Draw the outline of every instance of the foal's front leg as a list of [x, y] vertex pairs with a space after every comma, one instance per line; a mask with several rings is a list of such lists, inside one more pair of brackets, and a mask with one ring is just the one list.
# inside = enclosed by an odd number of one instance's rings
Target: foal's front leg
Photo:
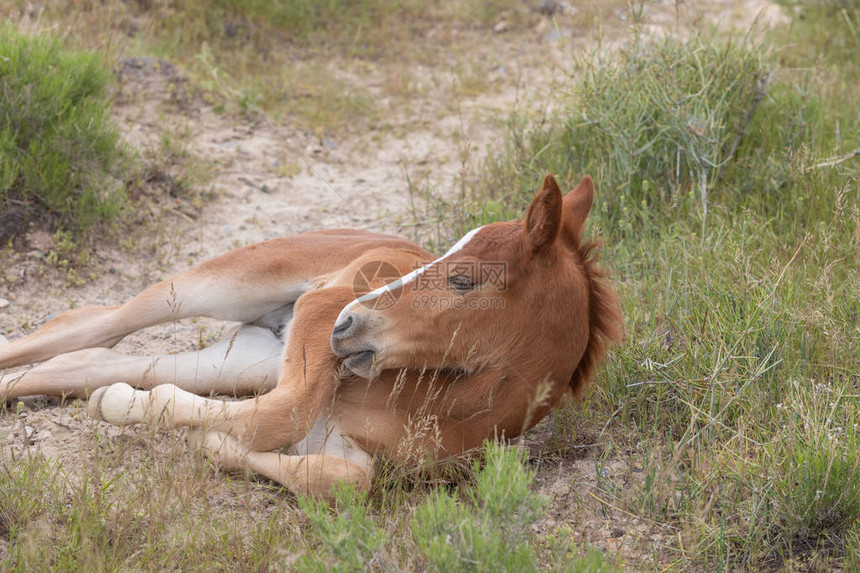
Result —
[[[338, 359], [330, 349], [330, 334], [340, 309], [354, 298], [351, 287], [333, 287], [304, 294], [296, 303], [294, 319], [291, 325], [278, 384], [271, 392], [248, 400], [228, 402], [200, 397], [169, 384], [157, 386], [149, 391], [138, 391], [125, 384], [115, 384], [92, 393], [88, 407], [90, 415], [118, 425], [125, 425], [143, 422], [167, 428], [190, 426], [223, 433], [234, 438], [240, 446], [251, 452], [267, 452], [286, 445], [301, 443], [309, 434], [317, 421], [333, 400], [337, 382]], [[369, 479], [370, 465], [362, 463], [357, 471], [352, 463], [344, 464], [344, 458], [308, 451], [303, 460], [290, 457], [246, 456], [252, 470], [257, 466], [266, 470], [261, 472], [291, 488], [301, 490], [290, 476], [303, 471], [307, 482], [317, 484], [304, 487], [309, 491], [328, 488], [323, 483], [331, 480], [323, 477], [330, 474], [361, 483]]]

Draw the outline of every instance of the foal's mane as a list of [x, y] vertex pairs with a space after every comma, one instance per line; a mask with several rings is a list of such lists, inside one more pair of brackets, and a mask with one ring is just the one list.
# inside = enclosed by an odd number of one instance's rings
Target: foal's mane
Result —
[[580, 264], [587, 280], [589, 303], [588, 303], [589, 337], [585, 351], [569, 382], [574, 398], [580, 399], [585, 388], [591, 383], [595, 368], [605, 356], [610, 345], [623, 339], [624, 332], [620, 304], [617, 294], [606, 283], [607, 270], [598, 264], [599, 260], [598, 252], [601, 242], [592, 238], [581, 245], [577, 237], [575, 244], [580, 260]]

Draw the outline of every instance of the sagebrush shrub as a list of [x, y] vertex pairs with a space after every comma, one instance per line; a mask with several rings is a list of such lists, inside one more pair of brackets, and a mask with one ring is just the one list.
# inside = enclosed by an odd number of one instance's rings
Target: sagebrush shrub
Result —
[[94, 53], [64, 49], [60, 41], [50, 37], [32, 37], [16, 32], [9, 25], [0, 26], [0, 205], [14, 197], [25, 202], [38, 204], [60, 219], [64, 226], [81, 229], [118, 213], [124, 201], [124, 185], [116, 178], [123, 155], [117, 130], [110, 119], [107, 95], [109, 76], [100, 57]]

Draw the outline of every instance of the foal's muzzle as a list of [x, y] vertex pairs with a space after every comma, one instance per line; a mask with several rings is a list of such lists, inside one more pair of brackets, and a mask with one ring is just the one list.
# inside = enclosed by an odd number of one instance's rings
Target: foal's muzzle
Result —
[[378, 348], [372, 339], [373, 333], [373, 325], [376, 321], [362, 313], [343, 313], [334, 325], [331, 337], [331, 349], [339, 357], [344, 359], [344, 365], [355, 374], [367, 378], [374, 378], [378, 373], [375, 364], [378, 352]]

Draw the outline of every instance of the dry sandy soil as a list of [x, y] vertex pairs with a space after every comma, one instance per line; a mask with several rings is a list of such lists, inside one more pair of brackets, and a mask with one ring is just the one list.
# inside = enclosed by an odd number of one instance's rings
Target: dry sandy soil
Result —
[[[0, 311], [0, 334], [12, 339], [30, 332], [50, 316], [74, 306], [121, 303], [154, 282], [235, 247], [270, 238], [317, 229], [340, 227], [372, 228], [420, 239], [435, 235], [433, 225], [421, 226], [425, 197], [410, 192], [407, 175], [430, 192], [449, 199], [458, 196], [460, 177], [472, 177], [483, 154], [503, 135], [504, 121], [515, 108], [526, 114], [553, 107], [555, 83], [571, 50], [581, 50], [587, 42], [574, 29], [555, 28], [546, 20], [534, 28], [512, 32], [500, 29], [485, 40], [486, 51], [504, 64], [487, 70], [488, 86], [480, 95], [460, 95], [451, 105], [456, 79], [445, 65], [415, 69], [412, 75], [424, 83], [424, 96], [405, 107], [385, 93], [383, 77], [377, 72], [348, 79], [361, 83], [378, 97], [392, 128], [381, 131], [344, 130], [342, 135], [324, 139], [283, 122], [274, 126], [261, 119], [245, 120], [216, 113], [196, 96], [184, 101], [175, 97], [182, 73], [151, 59], [124, 60], [117, 65], [120, 82], [113, 112], [127, 142], [141, 149], [155, 148], [163, 136], [181, 137], [190, 152], [212, 164], [211, 197], [199, 215], [166, 205], [158, 224], [134, 237], [134, 253], [103, 243], [93, 254], [96, 278], [83, 287], [69, 287], [61, 273], [45, 270], [39, 257], [52, 248], [50, 235], [29, 236], [29, 247], [12, 267], [2, 269], [6, 282], [0, 284], [0, 297], [11, 303]], [[548, 519], [533, 526], [537, 534], [567, 522], [576, 540], [628, 557], [660, 560], [660, 548], [673, 534], [600, 501], [594, 487], [599, 473], [620, 487], [642, 475], [634, 462], [622, 458], [604, 461], [586, 446], [579, 457], [535, 459], [538, 488], [554, 499]], [[134, 428], [119, 429], [88, 419], [80, 402], [60, 404], [58, 400], [27, 399], [0, 416], [0, 446], [3, 460], [38, 453], [55, 461], [73, 482], [87, 466], [88, 453], [97, 443], [121, 446], [127, 465], [149, 456], [184, 456], [180, 437]], [[759, 13], [764, 20], [781, 17], [775, 6], [763, 0], [696, 1], [651, 3], [645, 13], [649, 34], [682, 33], [694, 23], [708, 22], [724, 29], [746, 29]], [[216, 340], [225, 326], [205, 319], [155, 327], [128, 337], [116, 349], [130, 353], [175, 352]], [[606, 24], [607, 36], [626, 37], [623, 13]], [[537, 447], [552, 431], [546, 422], [531, 432], [526, 440]], [[582, 516], [584, 508], [592, 518], [571, 523], [571, 516]], [[219, 497], [232, 504], [226, 484]], [[599, 427], [583, 440], [599, 439]], [[440, 243], [456, 238], [442, 234]], [[210, 478], [224, 484], [224, 475]]]

